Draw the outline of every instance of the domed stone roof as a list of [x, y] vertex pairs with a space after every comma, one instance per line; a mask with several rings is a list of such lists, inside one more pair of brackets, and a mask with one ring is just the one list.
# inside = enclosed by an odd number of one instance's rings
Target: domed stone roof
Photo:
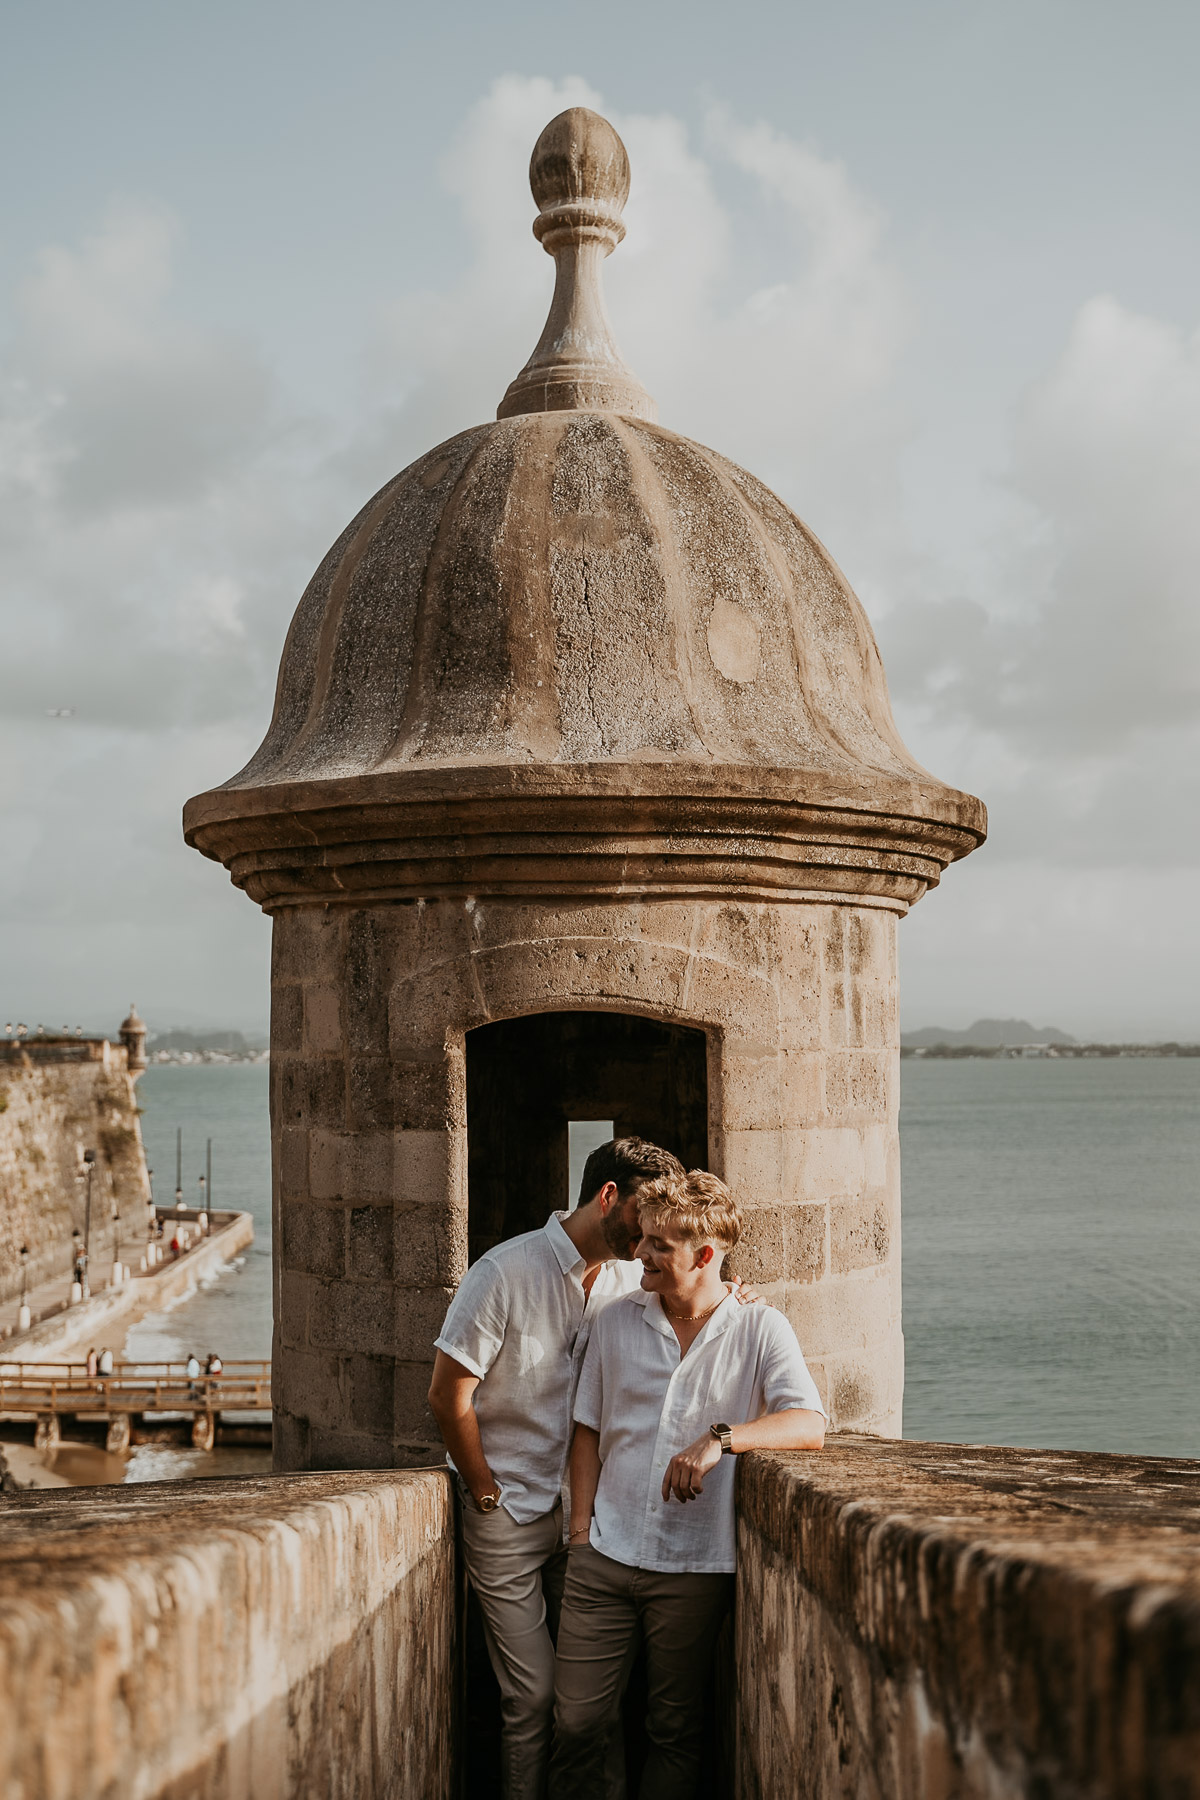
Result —
[[[981, 803], [934, 780], [905, 750], [892, 719], [881, 661], [864, 612], [824, 546], [768, 488], [725, 458], [654, 423], [654, 405], [617, 355], [603, 310], [598, 266], [620, 239], [629, 168], [617, 133], [586, 109], [572, 109], [547, 127], [534, 153], [530, 180], [541, 208], [534, 230], [558, 263], [554, 298], [543, 338], [501, 402], [499, 417], [434, 448], [384, 486], [333, 545], [302, 598], [284, 648], [273, 720], [263, 745], [241, 774], [186, 809], [188, 840], [221, 859], [263, 904], [372, 892], [546, 889], [548, 856], [558, 859], [555, 889], [627, 890], [630, 849], [600, 851], [599, 839], [637, 837], [634, 886], [677, 885], [668, 839], [704, 889], [711, 883], [681, 841], [706, 834], [747, 839], [740, 872], [726, 844], [718, 886], [859, 889], [911, 901], [984, 835]], [[368, 825], [374, 850], [353, 849]], [[571, 844], [534, 844], [569, 831]]]
[[876, 645], [859, 604], [824, 548], [768, 489], [725, 459], [655, 425], [611, 413], [563, 411], [522, 415], [470, 430], [425, 455], [373, 498], [331, 551], [304, 596], [286, 644], [272, 729], [236, 786], [465, 765], [675, 760], [922, 777], [896, 735]]

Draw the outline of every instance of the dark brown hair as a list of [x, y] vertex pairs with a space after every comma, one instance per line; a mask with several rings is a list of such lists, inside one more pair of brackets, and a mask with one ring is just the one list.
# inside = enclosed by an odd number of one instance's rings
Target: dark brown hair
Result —
[[643, 1183], [665, 1177], [681, 1180], [685, 1173], [682, 1163], [671, 1153], [637, 1136], [611, 1140], [592, 1151], [585, 1163], [578, 1202], [581, 1206], [589, 1202], [602, 1187], [611, 1182], [616, 1185], [620, 1199], [624, 1202]]

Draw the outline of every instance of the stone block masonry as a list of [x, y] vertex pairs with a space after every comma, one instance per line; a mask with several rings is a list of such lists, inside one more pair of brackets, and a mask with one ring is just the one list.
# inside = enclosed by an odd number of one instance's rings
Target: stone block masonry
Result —
[[1060, 1452], [840, 1440], [818, 1456], [747, 1456], [739, 1469], [737, 1634], [737, 1800], [1107, 1800], [1193, 1800], [1200, 1795], [1200, 1484], [1195, 1463]]
[[[817, 1455], [744, 1457], [739, 1465], [739, 1557], [731, 1721], [736, 1740], [717, 1760], [734, 1775], [721, 1800], [1200, 1800], [1200, 1502], [1194, 1464], [1150, 1459], [841, 1439]], [[461, 1731], [454, 1507], [444, 1471], [293, 1476], [0, 1497], [0, 1794], [25, 1800], [457, 1800]]]
[[453, 1514], [447, 1476], [430, 1472], [382, 1478], [363, 1474], [155, 1484], [137, 1488], [60, 1490], [0, 1501], [0, 1791], [21, 1800], [351, 1800], [453, 1800], [458, 1715]]
[[70, 1271], [73, 1254], [72, 1231], [83, 1232], [85, 1203], [83, 1150], [94, 1150], [96, 1158], [92, 1180], [92, 1255], [97, 1268], [110, 1250], [113, 1210], [119, 1208], [126, 1227], [143, 1218], [151, 1196], [127, 1046], [100, 1039], [32, 1039], [0, 1046], [0, 1302], [18, 1295], [22, 1286], [21, 1245], [28, 1246], [27, 1277], [30, 1288]]
[[440, 1444], [424, 1400], [443, 1311], [466, 1266], [468, 1211], [465, 1045], [472, 1028], [549, 1008], [629, 1012], [700, 1028], [708, 1042], [708, 1161], [747, 1206], [747, 1237], [733, 1260], [794, 1322], [836, 1425], [887, 1432], [898, 1427], [902, 1377], [899, 1272], [898, 1043], [895, 995], [895, 914], [886, 907], [660, 900], [582, 905], [447, 900], [358, 908], [293, 908], [275, 917], [272, 1082], [279, 1282], [275, 1399], [279, 1467], [380, 1466], [438, 1460]]
[[274, 918], [272, 1086], [277, 1201], [276, 1442], [282, 1468], [419, 1463], [438, 1454], [423, 1396], [435, 1333], [468, 1259], [564, 1205], [569, 1124], [604, 1119], [723, 1174], [752, 1218], [743, 1264], [796, 1324], [837, 1427], [898, 1431], [901, 1387], [895, 924], [986, 832], [984, 807], [921, 769], [899, 739], [869, 621], [831, 557], [804, 524], [746, 470], [665, 428], [609, 338], [598, 285], [601, 257], [621, 242], [629, 161], [610, 123], [572, 107], [545, 127], [530, 162], [536, 234], [559, 263], [550, 317], [538, 348], [503, 397], [496, 418], [428, 451], [369, 500], [312, 576], [284, 645], [274, 714], [262, 746], [239, 774], [186, 805], [185, 836]]

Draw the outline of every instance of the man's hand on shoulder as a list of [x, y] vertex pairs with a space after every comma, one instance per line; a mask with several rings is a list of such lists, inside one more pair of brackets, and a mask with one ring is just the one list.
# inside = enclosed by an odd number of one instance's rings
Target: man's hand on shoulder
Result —
[[704, 1477], [721, 1460], [722, 1450], [720, 1442], [709, 1432], [671, 1459], [662, 1486], [662, 1495], [665, 1502], [673, 1497], [683, 1503], [701, 1496]]
[[747, 1286], [740, 1278], [735, 1276], [730, 1282], [726, 1284], [729, 1290], [741, 1305], [762, 1305], [770, 1307], [771, 1303], [755, 1290]]

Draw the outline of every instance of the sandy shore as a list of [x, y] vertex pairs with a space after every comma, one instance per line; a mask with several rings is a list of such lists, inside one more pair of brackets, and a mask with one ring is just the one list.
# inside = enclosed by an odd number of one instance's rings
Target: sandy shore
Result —
[[48, 1455], [35, 1449], [28, 1432], [17, 1426], [0, 1426], [0, 1453], [14, 1481], [25, 1490], [124, 1484], [167, 1480], [222, 1479], [238, 1475], [263, 1475], [271, 1472], [272, 1454], [268, 1445], [225, 1444], [208, 1453], [187, 1446], [156, 1442], [135, 1446], [128, 1457], [110, 1454], [98, 1443], [64, 1439], [56, 1451]]
[[104, 1449], [93, 1444], [63, 1441], [52, 1457], [46, 1457], [30, 1444], [5, 1440], [0, 1444], [10, 1473], [20, 1487], [26, 1490], [120, 1484], [125, 1480], [127, 1464], [124, 1458], [107, 1453]]

